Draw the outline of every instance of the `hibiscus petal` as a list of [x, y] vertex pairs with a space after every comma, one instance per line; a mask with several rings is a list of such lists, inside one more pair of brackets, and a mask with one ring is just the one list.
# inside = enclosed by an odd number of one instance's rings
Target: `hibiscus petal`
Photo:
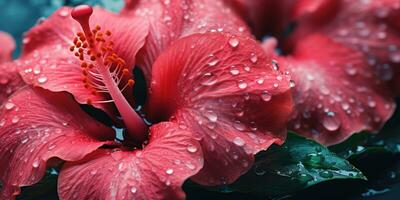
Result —
[[143, 17], [150, 23], [149, 35], [146, 40], [146, 44], [141, 51], [140, 60], [140, 66], [149, 83], [151, 78], [151, 67], [158, 55], [175, 40], [182, 37], [196, 33], [215, 32], [222, 32], [246, 35], [251, 35], [246, 25], [237, 14], [230, 9], [222, 0], [200, 0], [196, 1], [180, 0], [171, 1], [157, 0], [144, 1], [146, 0], [133, 1], [127, 0], [122, 14], [127, 15], [133, 15], [139, 17]]
[[313, 138], [322, 143], [329, 145], [338, 143], [346, 139], [353, 134], [364, 130], [373, 131], [378, 131], [390, 117], [394, 111], [395, 106], [389, 91], [382, 82], [378, 80], [365, 61], [362, 53], [348, 48], [339, 43], [335, 42], [329, 38], [321, 35], [316, 34], [300, 40], [294, 51], [293, 56], [281, 59], [281, 63], [291, 71], [296, 84], [293, 93], [296, 106], [291, 126], [295, 131], [308, 137]]
[[200, 147], [197, 141], [192, 139], [191, 133], [181, 129], [177, 124], [167, 122], [151, 126], [151, 137], [147, 146], [143, 150], [125, 151], [108, 150], [102, 149], [95, 152], [78, 162], [67, 162], [61, 171], [59, 179], [59, 194], [62, 199], [139, 199], [184, 199], [185, 195], [181, 187], [184, 181], [189, 177], [197, 173], [203, 165], [202, 154]]
[[236, 9], [245, 20], [249, 23], [257, 37], [262, 37], [266, 35], [274, 34], [274, 36], [283, 36], [283, 30], [288, 23], [290, 22], [291, 16], [290, 14], [294, 3], [298, 1], [288, 0], [278, 0], [280, 1], [272, 0], [230, 0], [234, 5]]
[[[46, 20], [29, 31], [24, 39], [24, 49], [22, 57], [19, 61], [22, 76], [26, 82], [53, 91], [67, 91], [73, 94], [76, 99], [79, 103], [87, 103], [89, 98], [96, 107], [106, 109], [106, 104], [96, 104], [97, 101], [108, 100], [106, 95], [93, 95], [92, 90], [86, 89], [82, 79], [82, 73], [81, 62], [69, 49], [77, 32], [82, 31], [78, 23], [70, 17], [71, 8], [63, 7], [58, 10]], [[128, 67], [132, 68], [135, 63], [135, 56], [139, 49], [143, 46], [147, 32], [147, 25], [144, 21], [136, 19], [119, 16], [99, 8], [95, 8], [92, 16], [90, 22], [94, 29], [95, 25], [101, 25], [103, 31], [110, 30], [112, 34], [109, 39], [114, 43], [113, 47], [116, 53], [126, 61]]]
[[0, 64], [3, 63], [7, 61], [11, 61], [12, 59], [12, 54], [15, 49], [15, 42], [13, 38], [9, 34], [0, 31], [0, 42], [1, 46], [0, 51]]
[[[398, 21], [400, 15], [396, 14], [400, 9], [400, 0], [378, 0], [364, 1], [342, 0], [337, 1], [339, 5], [330, 18], [324, 18], [320, 16], [328, 12], [318, 10], [310, 14], [310, 17], [299, 20], [298, 27], [293, 37], [296, 42], [301, 41], [303, 37], [312, 33], [321, 33], [326, 35], [348, 47], [362, 52], [365, 56], [364, 58], [378, 76], [377, 77], [384, 81], [392, 81], [400, 67], [400, 44], [399, 31], [393, 21]], [[311, 19], [320, 19], [318, 22]], [[387, 84], [391, 86], [394, 84]]]
[[0, 105], [11, 95], [20, 88], [25, 85], [25, 84], [18, 72], [18, 70], [16, 64], [12, 62], [8, 62], [0, 65]]
[[29, 87], [25, 87], [17, 92], [1, 107], [0, 118], [0, 159], [2, 164], [0, 166], [0, 179], [3, 185], [0, 195], [0, 199], [12, 199], [21, 192], [19, 186], [24, 186], [31, 185], [39, 181], [44, 175], [46, 168], [46, 162], [51, 158], [57, 157], [63, 160], [74, 161], [82, 158], [104, 144], [100, 139], [113, 139], [113, 131], [101, 124], [93, 120], [86, 114], [79, 107], [70, 96], [64, 93], [53, 93], [40, 89], [33, 89]]
[[269, 147], [273, 142], [282, 143], [286, 133], [285, 125], [291, 113], [292, 105], [292, 100], [290, 96], [290, 77], [281, 74], [273, 63], [270, 57], [266, 57], [258, 43], [252, 39], [238, 36], [219, 33], [208, 33], [206, 34], [196, 34], [178, 40], [157, 59], [153, 67], [153, 78], [151, 86], [150, 100], [148, 106], [150, 116], [154, 121], [166, 119], [173, 115], [178, 122], [192, 130], [197, 138], [201, 140], [205, 158], [205, 168], [193, 179], [200, 183], [212, 185], [232, 182], [252, 165], [254, 154]]

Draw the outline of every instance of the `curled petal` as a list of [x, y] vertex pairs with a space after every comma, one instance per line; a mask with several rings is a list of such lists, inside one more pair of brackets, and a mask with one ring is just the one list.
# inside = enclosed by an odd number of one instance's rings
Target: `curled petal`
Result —
[[365, 61], [362, 53], [351, 49], [325, 36], [315, 34], [303, 39], [294, 50], [293, 56], [284, 58], [281, 58], [281, 63], [291, 72], [296, 84], [293, 93], [296, 105], [291, 127], [295, 131], [320, 142], [329, 145], [338, 143], [346, 139], [354, 133], [366, 130], [374, 132], [379, 130], [390, 117], [394, 110], [395, 106], [389, 90], [376, 76]]
[[[192, 130], [201, 143], [204, 152], [205, 162], [204, 169], [193, 179], [200, 183], [210, 185], [215, 185], [232, 182], [249, 168], [252, 164], [254, 154], [269, 147], [273, 143], [282, 143], [286, 133], [285, 125], [291, 113], [292, 101], [290, 94], [290, 77], [282, 74], [271, 58], [266, 56], [257, 42], [250, 38], [220, 33], [209, 33], [205, 34], [196, 34], [178, 40], [157, 59], [153, 67], [153, 77], [151, 87], [150, 100], [148, 106], [150, 116], [154, 121], [167, 119], [173, 115], [172, 119]], [[231, 168], [222, 166], [236, 166]]]
[[[99, 104], [95, 102], [111, 100], [108, 96], [107, 92], [94, 91], [90, 89], [85, 85], [84, 72], [82, 65], [82, 61], [69, 50], [74, 44], [74, 39], [78, 32], [83, 32], [78, 22], [72, 19], [70, 15], [72, 8], [64, 7], [58, 10], [51, 16], [43, 22], [34, 27], [29, 31], [24, 39], [23, 56], [19, 59], [21, 67], [21, 75], [27, 83], [53, 91], [66, 91], [73, 94], [76, 100], [80, 103], [87, 103], [89, 99], [95, 107], [110, 111], [110, 104]], [[143, 45], [147, 34], [147, 25], [144, 21], [120, 16], [109, 12], [100, 8], [95, 8], [92, 16], [90, 19], [90, 24], [93, 29], [98, 25], [109, 43], [112, 42], [111, 47], [115, 53], [125, 61], [130, 72], [135, 63], [135, 58], [136, 54]], [[101, 79], [98, 83], [99, 87], [105, 84]], [[107, 30], [113, 33], [108, 37]], [[89, 56], [85, 55], [84, 59], [88, 60]], [[78, 51], [77, 47], [71, 49]], [[123, 84], [118, 86], [122, 88]], [[126, 93], [131, 90], [125, 90]]]
[[182, 0], [169, 1], [159, 0], [140, 0], [138, 1], [126, 1], [126, 5], [122, 13], [124, 15], [142, 17], [149, 22], [150, 26], [149, 31], [149, 35], [139, 57], [140, 66], [143, 71], [145, 76], [150, 83], [151, 76], [151, 66], [159, 55], [164, 50], [175, 40], [185, 36], [197, 33], [214, 32], [219, 32], [232, 33], [250, 36], [250, 32], [246, 25], [236, 13], [221, 0], [200, 0], [196, 1]]
[[0, 64], [5, 62], [7, 61], [11, 61], [12, 57], [12, 54], [16, 46], [15, 47], [15, 42], [13, 38], [9, 34], [0, 31], [0, 45], [1, 43], [0, 52]]
[[142, 150], [128, 151], [120, 150], [99, 150], [89, 155], [82, 160], [77, 162], [68, 162], [61, 171], [59, 179], [59, 194], [62, 199], [136, 199], [140, 200], [145, 199], [184, 199], [185, 195], [181, 187], [185, 180], [199, 171], [203, 165], [202, 154], [200, 146], [196, 140], [192, 139], [191, 133], [180, 128], [175, 124], [166, 122], [151, 127], [151, 137], [149, 141], [149, 145]]
[[10, 98], [1, 108], [0, 117], [0, 160], [2, 164], [0, 166], [0, 179], [3, 185], [0, 195], [1, 199], [12, 199], [21, 192], [19, 187], [31, 185], [39, 181], [45, 173], [47, 161], [52, 158], [59, 158], [63, 160], [72, 161], [81, 159], [86, 155], [103, 145], [105, 139], [113, 139], [113, 134], [112, 130], [97, 122], [92, 119], [80, 109], [70, 96], [64, 93], [50, 93], [42, 89], [33, 89], [29, 87], [25, 87], [14, 94]]

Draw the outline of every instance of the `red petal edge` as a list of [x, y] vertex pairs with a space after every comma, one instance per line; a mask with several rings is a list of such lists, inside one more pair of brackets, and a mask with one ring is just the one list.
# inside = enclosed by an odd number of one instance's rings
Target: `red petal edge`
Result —
[[76, 162], [68, 162], [61, 171], [59, 179], [59, 194], [62, 199], [82, 199], [91, 200], [104, 199], [108, 200], [115, 199], [135, 199], [140, 200], [150, 199], [154, 200], [171, 199], [184, 199], [185, 195], [181, 187], [185, 180], [198, 172], [201, 168], [203, 164], [202, 154], [200, 146], [196, 140], [192, 139], [190, 132], [180, 129], [176, 124], [167, 122], [151, 126], [151, 137], [149, 141], [149, 145], [142, 150], [127, 151], [121, 150], [99, 150], [89, 155], [83, 160]]
[[46, 168], [46, 162], [52, 158], [59, 158], [63, 160], [74, 161], [82, 158], [104, 144], [104, 139], [113, 139], [113, 131], [92, 119], [80, 109], [80, 107], [73, 101], [72, 97], [64, 93], [51, 93], [42, 89], [33, 89], [29, 87], [25, 87], [11, 96], [9, 100], [1, 106], [0, 119], [0, 179], [3, 184], [0, 195], [0, 199], [13, 199], [21, 192], [19, 187], [31, 185], [39, 181], [44, 175]]
[[327, 37], [319, 34], [314, 34], [299, 41], [292, 56], [280, 59], [282, 64], [290, 71], [296, 83], [296, 87], [293, 90], [294, 99], [296, 104], [295, 111], [291, 124], [291, 128], [297, 132], [325, 144], [330, 145], [343, 141], [353, 134], [358, 132], [367, 130], [374, 132], [378, 131], [391, 116], [395, 110], [395, 105], [388, 88], [375, 75], [364, 60], [363, 54], [357, 51], [348, 48], [339, 43], [334, 41]]

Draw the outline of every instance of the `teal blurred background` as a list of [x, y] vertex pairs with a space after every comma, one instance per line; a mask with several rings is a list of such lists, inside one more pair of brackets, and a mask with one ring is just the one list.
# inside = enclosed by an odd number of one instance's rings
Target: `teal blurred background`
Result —
[[17, 43], [17, 48], [14, 54], [15, 59], [19, 55], [20, 51], [23, 33], [36, 24], [39, 19], [47, 17], [57, 9], [64, 5], [68, 5], [70, 6], [82, 4], [99, 5], [115, 12], [117, 12], [123, 7], [124, 1], [122, 0], [0, 0], [0, 31], [8, 32], [12, 35]]

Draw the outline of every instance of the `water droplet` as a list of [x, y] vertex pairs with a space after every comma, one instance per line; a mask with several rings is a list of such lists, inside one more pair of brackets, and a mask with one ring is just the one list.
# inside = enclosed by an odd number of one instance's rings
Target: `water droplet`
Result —
[[323, 154], [311, 153], [307, 155], [306, 158], [309, 163], [312, 163], [317, 164], [315, 163], [320, 163], [326, 159], [321, 155]]
[[295, 86], [296, 85], [294, 80], [290, 80], [289, 83], [290, 88], [294, 88]]
[[258, 166], [259, 165], [255, 165], [254, 169], [254, 173], [259, 176], [261, 176], [265, 174], [266, 172], [263, 168]]
[[252, 53], [250, 59], [250, 60], [252, 63], [256, 63], [258, 60], [258, 58], [256, 54]]
[[303, 173], [300, 173], [297, 175], [297, 179], [301, 182], [307, 182], [313, 180], [313, 177], [311, 175]]
[[322, 123], [325, 128], [329, 131], [334, 131], [338, 130], [341, 124], [340, 119], [339, 119], [334, 115], [337, 115], [333, 112], [328, 112], [324, 118], [323, 119]]
[[400, 52], [395, 52], [397, 53], [392, 53], [390, 56], [390, 60], [394, 63], [400, 63]]
[[37, 79], [38, 83], [42, 84], [46, 82], [47, 81], [47, 77], [43, 76], [42, 76]]
[[376, 102], [374, 100], [370, 99], [368, 99], [368, 106], [372, 108], [376, 107]]
[[234, 48], [236, 48], [239, 44], [240, 43], [238, 39], [236, 38], [231, 38], [229, 41], [229, 45]]
[[218, 118], [217, 114], [212, 111], [207, 111], [205, 114], [205, 116], [210, 120], [208, 121], [215, 122], [219, 119]]
[[348, 64], [350, 65], [347, 65], [346, 69], [345, 69], [347, 74], [351, 76], [353, 76], [357, 74], [357, 70], [352, 64]]
[[193, 145], [189, 145], [187, 148], [187, 150], [191, 153], [195, 153], [197, 151], [197, 147]]
[[234, 144], [238, 146], [242, 146], [246, 143], [245, 142], [242, 138], [239, 137], [235, 137], [233, 141]]
[[97, 170], [93, 169], [95, 170], [91, 170], [90, 173], [92, 175], [93, 175], [97, 174]]
[[130, 191], [133, 193], [136, 193], [137, 192], [137, 188], [136, 187], [132, 187]]
[[235, 68], [231, 68], [230, 71], [231, 74], [233, 75], [237, 75], [241, 72], [239, 70]]
[[211, 60], [208, 64], [210, 66], [216, 66], [219, 62], [219, 60], [217, 59], [213, 59], [215, 60]]
[[264, 79], [260, 78], [259, 80], [258, 78], [256, 82], [261, 85], [262, 84], [264, 83]]
[[170, 175], [174, 173], [174, 170], [172, 169], [168, 169], [164, 172], [166, 172], [166, 174]]
[[3, 119], [1, 120], [0, 121], [0, 127], [4, 126], [6, 122], [6, 121], [7, 120]]
[[28, 142], [29, 138], [26, 138], [22, 140], [21, 143], [24, 144]]
[[261, 99], [264, 101], [270, 101], [272, 97], [272, 96], [269, 92], [265, 91], [262, 91], [261, 95]]
[[19, 122], [19, 117], [18, 116], [14, 116], [11, 121], [13, 122], [11, 123], [15, 123], [14, 124]]
[[6, 102], [4, 106], [7, 110], [9, 110], [13, 108], [14, 108], [15, 104], [11, 102]]
[[33, 73], [36, 75], [40, 74], [41, 72], [41, 67], [38, 65], [36, 65], [33, 69]]
[[279, 66], [278, 61], [274, 60], [272, 60], [272, 66], [275, 71], [278, 71], [279, 70]]
[[244, 131], [246, 127], [239, 121], [235, 121], [233, 124], [233, 125], [235, 129], [240, 131]]
[[333, 177], [333, 173], [329, 171], [323, 171], [319, 172], [319, 175], [323, 178], [332, 178]]
[[217, 80], [214, 76], [213, 74], [209, 73], [205, 73], [202, 78], [202, 80], [201, 84], [205, 86], [209, 86], [214, 85], [217, 81]]
[[60, 11], [59, 14], [61, 17], [67, 17], [69, 15], [69, 11], [66, 9], [64, 9]]
[[237, 82], [239, 88], [242, 89], [248, 88], [247, 87], [247, 83], [242, 80], [239, 80], [238, 83]]
[[39, 162], [40, 161], [36, 160], [32, 163], [32, 167], [37, 168], [39, 167]]
[[192, 170], [194, 170], [196, 167], [190, 162], [189, 162], [185, 164], [187, 168], [188, 168]]

